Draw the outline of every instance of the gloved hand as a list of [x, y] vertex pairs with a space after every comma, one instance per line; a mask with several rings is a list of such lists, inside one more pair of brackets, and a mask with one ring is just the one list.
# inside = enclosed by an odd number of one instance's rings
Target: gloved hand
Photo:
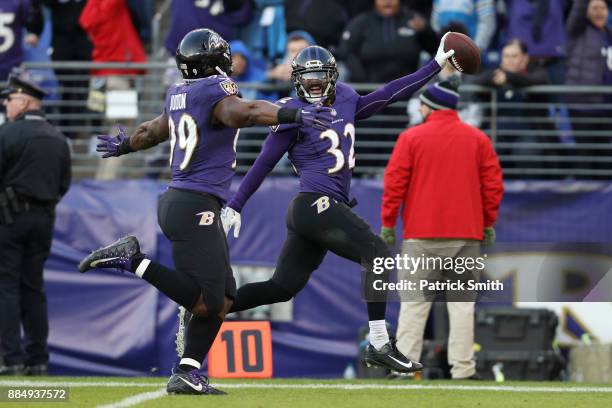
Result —
[[238, 238], [239, 236], [241, 225], [241, 218], [240, 213], [229, 207], [226, 207], [221, 210], [221, 221], [225, 232], [227, 236], [232, 227], [234, 227], [234, 232], [233, 234], [234, 238]]
[[381, 229], [380, 236], [387, 245], [391, 247], [394, 247], [396, 243], [396, 235], [395, 228], [385, 227], [383, 226]]
[[119, 131], [117, 136], [105, 135], [97, 135], [99, 142], [96, 149], [97, 152], [103, 153], [102, 158], [115, 157], [130, 153], [134, 151], [129, 143], [129, 137], [127, 136], [123, 127], [119, 127]]
[[452, 57], [454, 55], [455, 51], [451, 49], [452, 50], [445, 51], [444, 48], [444, 43], [446, 38], [450, 33], [451, 32], [447, 32], [442, 38], [435, 57], [434, 57], [436, 61], [441, 68], [444, 68], [448, 58]]
[[482, 246], [490, 246], [494, 244], [495, 244], [496, 239], [496, 235], [495, 231], [493, 227], [485, 227], [484, 230], [484, 236], [482, 242]]
[[335, 109], [317, 104], [310, 104], [299, 109], [296, 118], [296, 122], [306, 126], [312, 127], [319, 130], [325, 130], [331, 128], [332, 122], [335, 119], [336, 113]]

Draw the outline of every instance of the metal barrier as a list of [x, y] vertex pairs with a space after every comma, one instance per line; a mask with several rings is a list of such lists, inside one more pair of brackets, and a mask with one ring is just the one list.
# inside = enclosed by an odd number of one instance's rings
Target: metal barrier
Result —
[[[459, 108], [462, 113], [469, 113], [468, 123], [475, 124], [491, 137], [500, 158], [506, 178], [581, 178], [612, 179], [612, 103], [612, 87], [536, 86], [520, 90], [496, 89], [464, 84], [460, 89], [462, 96]], [[103, 165], [95, 152], [95, 134], [111, 132], [114, 124], [121, 123], [130, 131], [139, 123], [157, 116], [162, 111], [168, 78], [179, 74], [175, 67], [164, 62], [151, 62], [146, 64], [57, 62], [53, 63], [28, 63], [24, 66], [35, 74], [54, 69], [58, 83], [56, 89], [49, 89], [58, 97], [45, 100], [48, 117], [72, 138], [74, 178], [155, 177], [168, 178], [167, 145], [127, 156], [109, 172], [100, 170]], [[380, 177], [399, 133], [407, 128], [410, 118], [407, 113], [408, 101], [393, 104], [374, 117], [359, 122], [356, 149], [357, 164], [354, 174], [359, 177]], [[143, 70], [145, 74], [126, 76], [130, 84], [122, 80], [118, 89], [134, 89], [138, 95], [136, 115], [129, 120], [109, 120], [105, 111], [104, 96], [109, 89], [117, 89], [112, 77], [104, 83], [105, 77], [91, 77], [89, 70], [103, 68]], [[245, 173], [256, 158], [268, 131], [266, 127], [254, 127], [241, 130], [238, 146], [238, 173]], [[245, 84], [240, 85], [242, 89], [289, 92], [286, 87], [263, 84]], [[354, 84], [355, 89], [362, 94], [377, 88], [378, 84]], [[291, 167], [285, 159], [274, 170], [279, 173], [291, 173]]]

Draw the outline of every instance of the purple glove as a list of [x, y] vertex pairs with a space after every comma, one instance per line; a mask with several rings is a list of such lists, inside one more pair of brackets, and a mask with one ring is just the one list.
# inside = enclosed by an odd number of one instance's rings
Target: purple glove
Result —
[[335, 109], [317, 104], [311, 104], [313, 105], [308, 105], [299, 109], [296, 118], [296, 123], [301, 123], [302, 125], [312, 127], [319, 130], [325, 130], [331, 128], [332, 122], [336, 118], [336, 113]]
[[123, 127], [119, 127], [119, 131], [117, 136], [105, 135], [97, 135], [97, 137], [100, 142], [97, 146], [96, 152], [103, 153], [102, 158], [115, 157], [130, 153], [134, 151], [130, 145], [128, 136], [127, 136]]

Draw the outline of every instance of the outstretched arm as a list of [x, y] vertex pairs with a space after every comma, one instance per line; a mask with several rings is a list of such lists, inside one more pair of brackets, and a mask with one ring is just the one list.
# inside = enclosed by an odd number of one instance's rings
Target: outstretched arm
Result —
[[169, 135], [168, 119], [165, 112], [154, 119], [140, 124], [130, 136], [126, 136], [124, 128], [120, 127], [119, 132], [117, 136], [105, 135], [98, 135], [99, 143], [97, 146], [97, 152], [103, 153], [102, 158], [115, 157], [130, 153], [135, 151], [148, 149], [168, 139]]
[[425, 84], [441, 70], [440, 66], [434, 58], [430, 62], [412, 74], [397, 79], [390, 82], [369, 94], [360, 97], [358, 101], [356, 113], [356, 120], [361, 120], [372, 116], [385, 107], [397, 101], [407, 99]]
[[237, 192], [227, 205], [239, 213], [248, 200], [252, 195], [260, 186], [264, 179], [273, 169], [278, 162], [289, 149], [295, 141], [297, 136], [297, 129], [292, 132], [284, 132], [278, 133], [270, 132], [265, 141], [261, 152], [252, 167], [251, 167], [242, 181]]

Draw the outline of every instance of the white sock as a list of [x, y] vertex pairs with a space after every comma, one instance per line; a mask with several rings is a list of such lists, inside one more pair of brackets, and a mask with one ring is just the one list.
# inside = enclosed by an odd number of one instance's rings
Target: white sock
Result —
[[135, 271], [135, 273], [138, 277], [143, 278], [143, 274], [144, 274], [147, 268], [151, 262], [150, 260], [145, 258], [139, 264]]
[[196, 368], [194, 369], [199, 369], [201, 368], [201, 364], [197, 361], [193, 359], [189, 358], [182, 358], [180, 361], [179, 365], [186, 365]]
[[369, 330], [370, 328], [369, 336], [370, 344], [377, 350], [379, 350], [386, 344], [390, 341], [386, 326], [386, 320], [376, 320], [374, 321], [369, 321]]

